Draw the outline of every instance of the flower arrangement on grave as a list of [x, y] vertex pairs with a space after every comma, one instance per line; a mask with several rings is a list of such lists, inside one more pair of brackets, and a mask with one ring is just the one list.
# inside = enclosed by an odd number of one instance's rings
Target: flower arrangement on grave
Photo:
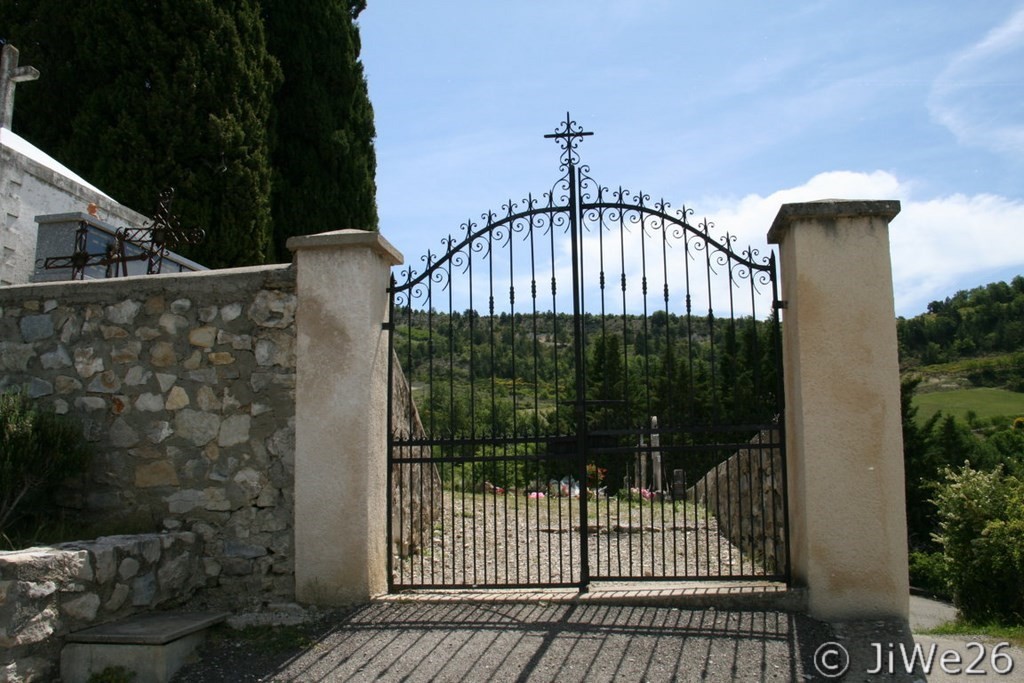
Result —
[[607, 469], [600, 467], [593, 463], [588, 463], [586, 467], [587, 484], [590, 489], [598, 489], [604, 481], [605, 477], [607, 474]]

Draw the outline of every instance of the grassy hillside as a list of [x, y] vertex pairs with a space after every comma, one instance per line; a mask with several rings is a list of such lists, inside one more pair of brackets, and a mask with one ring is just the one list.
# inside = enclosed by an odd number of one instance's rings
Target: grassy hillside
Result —
[[992, 388], [971, 388], [946, 391], [934, 391], [915, 395], [913, 402], [918, 409], [917, 419], [918, 424], [922, 424], [938, 411], [964, 419], [969, 411], [973, 411], [980, 420], [986, 421], [994, 417], [1005, 417], [1012, 421], [1015, 417], [1024, 416], [1024, 393]]

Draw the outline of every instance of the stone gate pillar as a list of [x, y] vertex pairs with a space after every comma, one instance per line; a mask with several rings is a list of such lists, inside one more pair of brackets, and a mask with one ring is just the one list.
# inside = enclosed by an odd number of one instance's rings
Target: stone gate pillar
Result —
[[812, 616], [831, 621], [865, 618], [908, 618], [909, 593], [899, 374], [888, 227], [901, 208], [898, 201], [823, 201], [782, 205], [768, 235], [769, 242], [779, 245], [782, 283], [787, 445], [792, 569], [794, 581], [808, 588], [808, 607]]
[[363, 602], [387, 589], [386, 489], [387, 389], [387, 336], [382, 327], [388, 313], [388, 288], [391, 266], [402, 263], [402, 255], [377, 233], [351, 229], [288, 239], [287, 247], [293, 252], [297, 272], [295, 502], [295, 574], [297, 599], [310, 604], [339, 605]]

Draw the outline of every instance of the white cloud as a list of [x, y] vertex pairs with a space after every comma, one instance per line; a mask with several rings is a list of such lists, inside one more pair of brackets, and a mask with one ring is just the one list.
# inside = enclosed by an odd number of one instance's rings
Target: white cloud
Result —
[[1024, 8], [1020, 8], [1003, 23], [993, 29], [982, 39], [956, 55], [934, 82], [928, 101], [929, 110], [933, 117], [952, 132], [961, 143], [985, 148], [1001, 153], [1017, 155], [1024, 151], [1024, 109], [1019, 94], [1024, 88]]
[[1017, 267], [1024, 272], [1024, 201], [986, 194], [968, 196], [960, 194], [923, 199], [914, 197], [914, 185], [887, 172], [877, 171], [872, 173], [832, 172], [819, 174], [800, 186], [781, 190], [766, 197], [751, 195], [738, 200], [710, 200], [706, 203], [707, 213], [721, 230], [727, 229], [741, 236], [740, 243], [763, 244], [766, 232], [782, 204], [830, 198], [863, 199], [896, 199], [901, 201], [901, 213], [891, 222], [890, 239], [897, 313], [904, 315], [916, 315], [924, 310], [928, 302], [948, 296], [958, 290], [986, 284], [992, 273]]

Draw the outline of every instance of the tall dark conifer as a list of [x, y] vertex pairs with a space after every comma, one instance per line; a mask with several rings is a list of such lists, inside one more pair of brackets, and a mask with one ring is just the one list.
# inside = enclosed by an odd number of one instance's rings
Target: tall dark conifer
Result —
[[377, 230], [378, 224], [376, 201], [373, 112], [359, 55], [361, 46], [355, 19], [366, 3], [358, 0], [262, 0], [269, 51], [279, 60], [285, 79], [275, 98], [272, 211], [277, 259], [288, 260], [285, 243], [289, 236], [347, 228]]
[[212, 268], [266, 262], [272, 254], [269, 202], [270, 164], [267, 131], [273, 92], [280, 79], [279, 68], [267, 51], [257, 0], [157, 0], [142, 3], [101, 0], [85, 3], [0, 0], [0, 13], [9, 23], [5, 37], [21, 49], [25, 60], [43, 72], [38, 87], [19, 91], [14, 128], [120, 201], [147, 214], [154, 210], [159, 191], [171, 186], [177, 190], [172, 210], [186, 227], [202, 227], [208, 232], [204, 244], [181, 251]]

